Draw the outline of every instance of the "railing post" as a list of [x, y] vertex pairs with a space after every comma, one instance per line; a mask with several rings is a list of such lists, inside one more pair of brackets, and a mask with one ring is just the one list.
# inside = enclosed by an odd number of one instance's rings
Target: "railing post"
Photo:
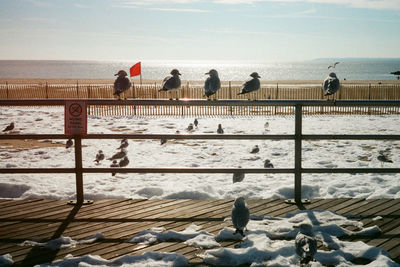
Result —
[[296, 105], [295, 108], [295, 177], [294, 186], [295, 200], [296, 204], [300, 204], [301, 202], [301, 190], [302, 168], [301, 164], [302, 158], [302, 124], [302, 106], [300, 105]]

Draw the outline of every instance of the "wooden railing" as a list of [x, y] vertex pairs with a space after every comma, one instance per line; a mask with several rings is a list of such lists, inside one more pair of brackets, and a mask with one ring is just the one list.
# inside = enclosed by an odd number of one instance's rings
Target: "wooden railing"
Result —
[[[293, 135], [256, 135], [204, 134], [110, 134], [90, 134], [83, 136], [76, 136], [60, 134], [0, 134], [0, 139], [62, 139], [75, 138], [75, 168], [1, 168], [0, 173], [76, 173], [77, 204], [84, 204], [83, 179], [83, 173], [201, 173], [289, 173], [294, 174], [294, 203], [302, 204], [301, 190], [302, 178], [302, 173], [400, 173], [400, 168], [302, 168], [302, 140], [400, 140], [400, 135], [320, 135], [316, 134], [303, 136], [302, 127], [303, 108], [308, 106], [327, 107], [333, 106], [348, 107], [400, 107], [400, 101], [365, 101], [356, 101], [346, 100], [330, 101], [308, 100], [271, 100], [269, 101], [257, 101], [257, 105], [293, 107], [295, 111], [295, 131]], [[131, 139], [199, 139], [238, 140], [294, 140], [294, 168], [276, 168], [272, 169], [258, 168], [84, 168], [82, 164], [82, 152], [81, 139], [120, 139], [122, 138]], [[232, 100], [209, 101], [199, 100], [172, 101], [166, 100], [123, 100], [123, 105], [166, 106], [172, 105], [185, 106], [216, 106], [221, 105], [235, 107], [250, 106], [255, 105], [254, 101]], [[0, 100], [0, 106], [23, 106], [64, 105], [65, 100]], [[86, 99], [88, 105], [122, 105], [111, 100], [96, 100]]]

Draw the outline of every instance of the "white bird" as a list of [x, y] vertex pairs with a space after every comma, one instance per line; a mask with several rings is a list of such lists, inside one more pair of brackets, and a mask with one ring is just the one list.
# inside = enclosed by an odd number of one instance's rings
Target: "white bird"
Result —
[[206, 80], [204, 86], [205, 93], [204, 96], [205, 96], [209, 99], [210, 96], [215, 94], [221, 87], [221, 83], [219, 78], [218, 73], [215, 69], [212, 69], [208, 72], [204, 74], [206, 75], [210, 75]]
[[107, 159], [110, 160], [120, 159], [126, 156], [127, 154], [127, 153], [126, 149], [120, 149], [122, 150], [116, 153], [110, 158]]
[[72, 139], [68, 139], [66, 143], [66, 147], [67, 149], [71, 147], [72, 147], [73, 143], [73, 140]]
[[[238, 173], [234, 173], [232, 179], [234, 184], [235, 183], [240, 182], [244, 180], [245, 176], [245, 173], [237, 172]], [[240, 166], [237, 168], [241, 168], [241, 166]]]
[[251, 153], [258, 153], [260, 150], [258, 146], [259, 145], [255, 145], [250, 152]]
[[242, 85], [242, 91], [237, 95], [258, 91], [260, 88], [260, 82], [259, 78], [261, 78], [258, 74], [257, 72], [254, 72], [249, 75], [254, 78], [246, 82]]
[[129, 164], [129, 160], [127, 156], [124, 156], [124, 158], [120, 160], [119, 165], [119, 167], [124, 167], [128, 165]]
[[236, 229], [235, 234], [238, 233], [242, 235], [244, 238], [244, 231], [249, 221], [250, 213], [249, 209], [246, 204], [245, 200], [243, 197], [239, 197], [235, 199], [234, 204], [232, 208], [231, 217], [233, 225]]
[[14, 122], [11, 122], [3, 131], [3, 132], [12, 131], [14, 128]]
[[97, 162], [98, 165], [100, 161], [104, 160], [105, 156], [102, 150], [99, 150], [96, 156], [96, 158], [97, 159], [93, 160]]
[[295, 247], [296, 253], [300, 258], [300, 266], [307, 264], [314, 259], [314, 255], [316, 254], [317, 250], [317, 242], [314, 236], [313, 230], [311, 225], [307, 223], [303, 223], [298, 226], [294, 226], [294, 228], [299, 228], [299, 232], [296, 236], [295, 241]]
[[181, 75], [179, 71], [176, 69], [174, 69], [170, 72], [171, 76], [169, 76], [165, 77], [162, 83], [162, 89], [158, 90], [161, 91], [167, 91], [176, 90], [180, 88], [181, 86], [181, 80], [179, 76], [180, 75]]
[[328, 70], [330, 68], [335, 68], [336, 65], [340, 63], [341, 62], [336, 62], [332, 65], [328, 66]]
[[217, 134], [218, 133], [219, 134], [223, 134], [224, 132], [224, 131], [221, 124], [218, 124]]
[[269, 161], [271, 160], [267, 159], [264, 161], [264, 168], [274, 168], [274, 165]]
[[333, 95], [335, 93], [340, 89], [340, 84], [339, 80], [334, 72], [330, 73], [328, 77], [324, 80], [323, 85], [323, 91], [325, 92], [325, 96]]

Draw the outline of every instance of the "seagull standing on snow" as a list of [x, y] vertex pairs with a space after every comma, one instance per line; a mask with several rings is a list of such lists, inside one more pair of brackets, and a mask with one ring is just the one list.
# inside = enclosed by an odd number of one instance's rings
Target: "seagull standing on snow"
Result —
[[224, 132], [224, 131], [221, 124], [218, 124], [217, 134], [218, 133], [219, 134], [223, 134]]
[[198, 125], [198, 121], [195, 117], [194, 124], [194, 126], [197, 127]]
[[244, 231], [246, 226], [249, 221], [250, 213], [249, 209], [247, 206], [243, 197], [240, 197], [236, 198], [232, 209], [231, 216], [233, 225], [236, 229], [235, 234], [240, 233], [244, 238]]
[[218, 73], [215, 69], [212, 69], [207, 73], [204, 74], [209, 76], [206, 80], [204, 86], [205, 93], [204, 96], [206, 96], [208, 100], [209, 98], [210, 100], [210, 96], [215, 94], [221, 87], [221, 83], [219, 78]]
[[194, 127], [192, 123], [189, 123], [189, 124], [186, 130], [190, 132], [191, 131], [193, 131]]
[[311, 225], [307, 223], [303, 223], [298, 226], [294, 226], [295, 228], [299, 228], [299, 232], [296, 236], [295, 241], [295, 247], [296, 253], [300, 258], [300, 266], [303, 266], [311, 261], [313, 261], [315, 255], [317, 251], [317, 242], [314, 236], [313, 230], [312, 229], [312, 225]]
[[132, 85], [132, 84], [129, 78], [127, 76], [129, 75], [123, 70], [121, 70], [116, 74], [113, 76], [118, 76], [114, 83], [114, 95], [117, 95], [120, 100], [120, 94], [121, 94], [129, 89]]
[[383, 167], [383, 165], [385, 162], [388, 163], [393, 163], [393, 162], [389, 157], [389, 153], [391, 152], [387, 151], [379, 151], [379, 156], [377, 158], [381, 163], [381, 167]]
[[107, 159], [109, 160], [121, 159], [124, 158], [127, 154], [127, 153], [126, 149], [122, 148], [124, 149], [120, 149], [122, 150], [116, 153], [110, 158]]
[[72, 147], [73, 143], [73, 140], [72, 139], [68, 139], [66, 143], [66, 147], [67, 149], [71, 147]]
[[[118, 160], [113, 160], [112, 164], [109, 166], [113, 168], [119, 167], [119, 165], [117, 161]], [[112, 173], [112, 176], [115, 176], [116, 173]]]
[[96, 158], [97, 159], [93, 160], [97, 162], [98, 165], [100, 162], [100, 161], [104, 160], [105, 156], [102, 150], [99, 150], [96, 156]]
[[258, 146], [259, 145], [255, 145], [250, 152], [251, 153], [258, 153], [260, 150]]
[[129, 160], [127, 156], [124, 157], [124, 158], [120, 160], [119, 165], [119, 167], [124, 167], [128, 165], [129, 164]]
[[[240, 172], [236, 172], [238, 173], [234, 173], [233, 176], [232, 181], [233, 179], [233, 183], [235, 183], [243, 181], [245, 177], [245, 174]], [[240, 168], [241, 168], [241, 166], [237, 167]]]
[[121, 144], [118, 149], [122, 149], [128, 147], [129, 145], [128, 141], [126, 140], [128, 139], [123, 139], [121, 142]]
[[267, 159], [264, 161], [264, 168], [274, 168], [274, 165], [269, 161], [271, 160]]
[[257, 72], [254, 72], [249, 75], [254, 78], [246, 82], [242, 85], [242, 91], [237, 95], [258, 91], [260, 88], [260, 82], [259, 78], [261, 78], [258, 74]]
[[12, 131], [14, 128], [14, 122], [11, 122], [3, 131], [3, 132]]
[[331, 72], [328, 77], [324, 80], [323, 85], [323, 91], [325, 92], [325, 96], [333, 95], [335, 93], [340, 89], [340, 84], [339, 80], [334, 72]]

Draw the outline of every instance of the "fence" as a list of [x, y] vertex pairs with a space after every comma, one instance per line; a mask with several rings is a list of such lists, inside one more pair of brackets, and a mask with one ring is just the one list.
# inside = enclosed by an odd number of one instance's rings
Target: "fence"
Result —
[[[301, 191], [302, 173], [400, 173], [400, 168], [302, 168], [302, 140], [400, 140], [400, 135], [302, 135], [302, 126], [303, 109], [308, 106], [327, 107], [335, 105], [343, 107], [400, 107], [400, 101], [365, 101], [340, 100], [336, 102], [316, 100], [277, 100], [265, 101], [257, 101], [257, 105], [266, 106], [286, 106], [295, 109], [295, 133], [291, 135], [226, 135], [204, 134], [198, 135], [194, 134], [188, 135], [172, 134], [90, 134], [83, 136], [72, 136], [60, 134], [0, 135], [0, 139], [60, 139], [75, 138], [75, 168], [1, 168], [0, 173], [76, 173], [77, 204], [84, 204], [83, 181], [83, 173], [181, 173], [285, 173], [294, 174], [294, 201], [298, 204], [302, 204]], [[277, 168], [273, 169], [247, 168], [134, 168], [83, 168], [81, 139], [122, 139], [193, 139], [254, 140], [294, 140], [294, 168]], [[205, 106], [222, 105], [233, 107], [251, 106], [255, 105], [255, 101], [231, 100], [212, 101], [198, 100], [190, 101], [177, 101], [181, 105], [199, 107]], [[64, 105], [64, 100], [0, 100], [0, 106], [25, 106]], [[168, 106], [176, 101], [161, 100], [127, 100], [125, 105]], [[117, 105], [116, 101], [110, 100], [87, 100], [89, 105]]]

